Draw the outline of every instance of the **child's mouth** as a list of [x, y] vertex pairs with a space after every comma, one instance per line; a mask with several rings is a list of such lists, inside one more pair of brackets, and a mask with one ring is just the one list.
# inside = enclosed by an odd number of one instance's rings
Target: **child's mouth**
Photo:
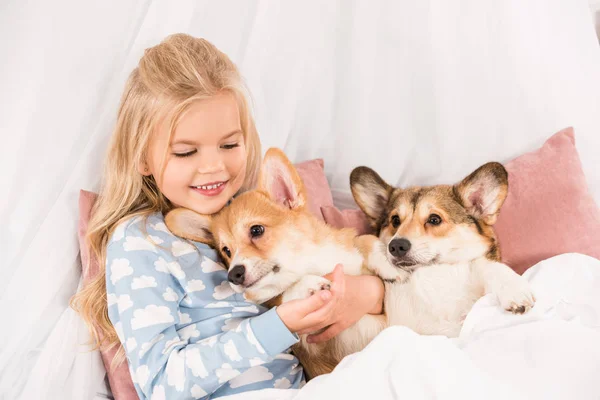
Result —
[[228, 182], [227, 180], [223, 182], [214, 182], [203, 185], [194, 186], [190, 186], [190, 188], [199, 193], [206, 196], [216, 196], [220, 194], [225, 188]]

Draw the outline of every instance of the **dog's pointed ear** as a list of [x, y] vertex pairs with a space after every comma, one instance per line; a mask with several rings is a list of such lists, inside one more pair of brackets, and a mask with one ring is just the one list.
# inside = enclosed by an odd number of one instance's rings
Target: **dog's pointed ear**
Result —
[[212, 216], [199, 214], [191, 210], [183, 208], [176, 208], [167, 213], [165, 217], [165, 223], [168, 229], [175, 235], [180, 237], [214, 246], [214, 237], [211, 232]]
[[461, 182], [453, 187], [455, 193], [469, 214], [489, 225], [493, 225], [496, 221], [501, 207], [505, 200], [508, 192], [508, 173], [501, 163], [491, 162], [480, 167], [468, 176]]
[[305, 207], [307, 203], [305, 188], [301, 178], [296, 170], [283, 151], [277, 148], [269, 148], [266, 153], [261, 169], [258, 189], [267, 193], [271, 200], [288, 208], [293, 209], [299, 209]]
[[358, 205], [367, 216], [371, 220], [372, 224], [378, 222], [385, 211], [394, 188], [386, 182], [373, 170], [364, 166], [356, 167], [351, 173], [350, 178], [350, 183], [351, 191], [355, 200]]

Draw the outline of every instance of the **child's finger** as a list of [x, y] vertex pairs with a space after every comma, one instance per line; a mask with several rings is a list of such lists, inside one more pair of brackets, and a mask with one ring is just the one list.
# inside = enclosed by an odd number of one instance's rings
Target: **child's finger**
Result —
[[307, 338], [308, 343], [318, 343], [327, 341], [338, 335], [343, 329], [343, 326], [339, 323], [335, 323], [327, 328], [326, 330], [318, 334], [310, 335]]
[[299, 300], [297, 304], [297, 309], [302, 319], [306, 318], [310, 315], [320, 310], [329, 303], [333, 296], [331, 292], [327, 290], [323, 290], [316, 293], [306, 299]]
[[[302, 324], [306, 327], [311, 329], [315, 332], [315, 327], [324, 327], [332, 323], [333, 319], [334, 313], [337, 307], [337, 300], [338, 296], [336, 296], [331, 293], [331, 300], [320, 308], [306, 315], [302, 320]], [[329, 292], [327, 291], [323, 291], [319, 293], [325, 292]]]
[[336, 272], [341, 271], [343, 276], [343, 268], [342, 264], [336, 264], [335, 268], [334, 269], [331, 273], [325, 275], [324, 278], [325, 278], [331, 281], [334, 281], [337, 276], [339, 279], [339, 275], [340, 274], [336, 275]]
[[345, 278], [342, 265], [341, 264], [337, 264], [334, 270], [331, 275], [332, 275], [331, 282], [332, 280], [332, 289], [331, 287], [332, 292], [336, 292], [343, 293], [345, 289]]

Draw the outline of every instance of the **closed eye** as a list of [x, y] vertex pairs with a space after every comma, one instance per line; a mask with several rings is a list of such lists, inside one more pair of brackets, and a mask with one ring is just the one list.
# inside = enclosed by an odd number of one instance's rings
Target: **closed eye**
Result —
[[228, 150], [238, 147], [239, 147], [239, 143], [235, 143], [231, 144], [226, 144], [221, 146], [221, 148]]
[[194, 155], [198, 151], [196, 149], [183, 153], [173, 153], [174, 156], [182, 158], [187, 157]]

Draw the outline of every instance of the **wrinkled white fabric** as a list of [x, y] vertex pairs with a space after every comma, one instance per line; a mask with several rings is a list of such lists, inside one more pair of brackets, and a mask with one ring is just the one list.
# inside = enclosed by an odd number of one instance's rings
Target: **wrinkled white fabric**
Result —
[[[74, 329], [80, 323], [68, 316], [67, 301], [77, 288], [80, 272], [76, 234], [78, 189], [97, 190], [104, 156], [124, 82], [144, 51], [171, 33], [184, 32], [210, 39], [238, 64], [253, 95], [257, 125], [265, 147], [281, 146], [294, 162], [322, 156], [338, 205], [348, 200], [348, 174], [359, 163], [375, 168], [386, 180], [400, 185], [441, 183], [457, 180], [488, 160], [504, 161], [537, 147], [553, 133], [567, 126], [575, 126], [577, 144], [591, 190], [600, 201], [600, 159], [596, 154], [600, 141], [600, 52], [586, 0], [467, 0], [453, 3], [443, 0], [367, 2], [356, 0], [286, 2], [260, 1], [158, 1], [48, 2], [33, 0], [5, 2], [0, 13], [0, 126], [3, 142], [0, 151], [1, 188], [0, 215], [6, 226], [0, 233], [0, 316], [12, 329], [0, 330], [0, 392], [15, 398], [27, 384], [32, 370], [51, 352], [49, 338], [62, 330]], [[57, 365], [74, 366], [80, 354], [71, 349]], [[65, 367], [65, 388], [76, 385], [74, 375]]]

